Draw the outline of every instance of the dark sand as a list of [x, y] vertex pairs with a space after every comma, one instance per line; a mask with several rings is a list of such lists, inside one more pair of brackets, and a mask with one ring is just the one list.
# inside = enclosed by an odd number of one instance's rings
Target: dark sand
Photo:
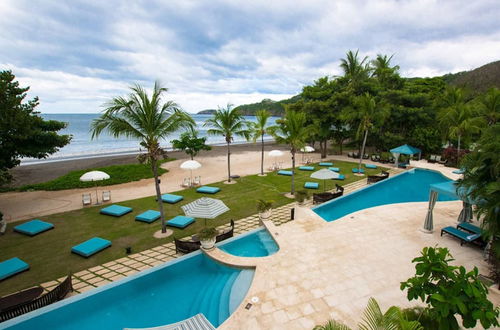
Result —
[[[119, 155], [114, 156], [61, 161], [39, 164], [19, 166], [10, 171], [14, 178], [11, 187], [19, 187], [28, 184], [32, 184], [44, 182], [54, 179], [66, 174], [71, 171], [86, 169], [90, 170], [96, 168], [114, 165], [133, 164], [138, 163], [136, 155]], [[257, 143], [255, 144], [239, 144], [231, 145], [231, 154], [242, 153], [249, 151], [256, 151], [261, 150], [261, 145]], [[211, 151], [203, 151], [195, 158], [211, 157], [223, 155], [227, 153], [227, 146], [213, 146]], [[189, 156], [180, 151], [168, 152], [168, 156], [178, 159], [189, 159]], [[281, 149], [286, 149], [286, 146], [279, 146], [272, 142], [265, 143], [266, 152], [270, 150], [274, 147]]]

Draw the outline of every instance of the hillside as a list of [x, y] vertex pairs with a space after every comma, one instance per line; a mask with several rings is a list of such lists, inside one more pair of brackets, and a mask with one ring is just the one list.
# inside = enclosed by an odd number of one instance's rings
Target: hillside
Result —
[[217, 111], [214, 109], [205, 109], [207, 110], [202, 110], [196, 113], [198, 114], [202, 114], [211, 115]]
[[242, 115], [255, 115], [255, 112], [262, 109], [268, 110], [273, 116], [282, 116], [284, 113], [284, 107], [283, 105], [297, 102], [300, 98], [300, 95], [296, 95], [291, 98], [279, 101], [274, 101], [269, 99], [265, 99], [258, 103], [248, 104], [238, 106], [236, 109], [238, 109]]
[[448, 84], [468, 89], [473, 95], [475, 95], [486, 92], [489, 88], [493, 87], [500, 88], [500, 61], [496, 61], [485, 65], [470, 71], [466, 71], [453, 74], [444, 75], [443, 78]]

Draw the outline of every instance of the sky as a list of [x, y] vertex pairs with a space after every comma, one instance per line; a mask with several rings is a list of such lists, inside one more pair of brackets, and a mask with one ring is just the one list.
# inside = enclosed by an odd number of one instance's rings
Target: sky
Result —
[[336, 76], [342, 73], [338, 65], [348, 50], [359, 50], [361, 55], [373, 58], [378, 54], [394, 55], [392, 64], [400, 66], [401, 75], [407, 77], [425, 77], [472, 69], [500, 59], [500, 4], [498, 0], [436, 1], [427, 0], [327, 1], [283, 1], [279, 0], [225, 1], [213, 0], [153, 1], [86, 0], [82, 1], [0, 0], [0, 70], [12, 70], [22, 86], [30, 86], [29, 97], [39, 96], [41, 104], [37, 109], [43, 113], [95, 113], [104, 110], [103, 105], [113, 97], [126, 95], [130, 86], [137, 83], [150, 89], [156, 79], [169, 89], [166, 98], [175, 101], [185, 110], [192, 113], [206, 109], [257, 102], [265, 98], [280, 100], [298, 94], [304, 86], [323, 76]]

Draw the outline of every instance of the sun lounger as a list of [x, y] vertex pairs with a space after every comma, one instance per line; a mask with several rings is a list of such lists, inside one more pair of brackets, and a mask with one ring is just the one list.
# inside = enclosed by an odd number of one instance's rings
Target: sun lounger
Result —
[[103, 202], [107, 202], [111, 200], [111, 194], [109, 190], [107, 191], [103, 191], [102, 194], [102, 200]]
[[315, 182], [305, 182], [304, 187], [304, 188], [311, 189], [317, 189], [319, 188], [319, 184]]
[[299, 170], [306, 171], [314, 171], [314, 167], [312, 166], [301, 166], [300, 165]]
[[333, 163], [331, 162], [321, 162], [320, 161], [319, 166], [333, 166]]
[[437, 156], [435, 155], [430, 155], [429, 160], [428, 158], [428, 163], [435, 163], [436, 161]]
[[82, 256], [87, 258], [105, 249], [106, 248], [111, 246], [111, 241], [103, 239], [98, 237], [94, 237], [84, 242], [72, 247], [71, 252]]
[[195, 221], [195, 219], [191, 217], [183, 216], [179, 215], [167, 221], [167, 225], [170, 226], [178, 228], [184, 228], [186, 227]]
[[341, 170], [337, 167], [328, 167], [328, 169], [335, 172], [339, 172]]
[[465, 170], [463, 169], [456, 169], [458, 170], [453, 170], [452, 173], [457, 174], [464, 174]]
[[40, 219], [37, 219], [30, 221], [14, 227], [14, 231], [30, 236], [34, 236], [43, 232], [54, 228], [54, 225], [50, 223], [39, 220]]
[[459, 229], [464, 230], [471, 233], [476, 234], [481, 234], [482, 232], [481, 228], [473, 224], [466, 222], [462, 222], [457, 225], [458, 230]]
[[28, 270], [29, 266], [26, 262], [16, 257], [0, 262], [0, 281], [24, 271]]
[[174, 323], [162, 326], [147, 328], [125, 328], [122, 330], [215, 330], [215, 328], [205, 316], [201, 312], [187, 319]]
[[92, 201], [91, 194], [87, 193], [83, 194], [82, 195], [82, 203], [84, 206], [87, 205], [91, 205], [92, 203]]
[[464, 244], [462, 243], [470, 243], [479, 240], [481, 235], [479, 234], [473, 234], [463, 231], [451, 226], [446, 227], [442, 228], [441, 232], [441, 236], [445, 233], [446, 233], [455, 237], [461, 240], [460, 246]]
[[195, 176], [194, 180], [193, 181], [193, 185], [197, 186], [201, 184], [201, 176]]
[[292, 171], [284, 170], [280, 170], [276, 173], [279, 175], [290, 176], [292, 176]]
[[167, 203], [174, 204], [182, 200], [183, 200], [183, 196], [176, 195], [172, 194], [163, 194], [162, 197], [162, 201]]
[[117, 217], [123, 216], [125, 214], [132, 212], [132, 208], [119, 205], [115, 204], [114, 204], [100, 210], [101, 215], [102, 214], [109, 215]]
[[220, 188], [216, 187], [207, 186], [203, 186], [195, 190], [199, 193], [203, 193], [214, 194], [220, 191]]
[[352, 168], [352, 172], [355, 173], [364, 173], [364, 169], [360, 168], [362, 169], [354, 168]]
[[377, 166], [373, 164], [365, 164], [365, 168], [370, 169], [377, 169]]
[[151, 223], [157, 220], [161, 215], [159, 211], [152, 210], [148, 210], [140, 214], [135, 217], [135, 220], [138, 221], [149, 223]]
[[345, 180], [345, 175], [341, 174], [339, 174], [339, 177], [332, 180]]

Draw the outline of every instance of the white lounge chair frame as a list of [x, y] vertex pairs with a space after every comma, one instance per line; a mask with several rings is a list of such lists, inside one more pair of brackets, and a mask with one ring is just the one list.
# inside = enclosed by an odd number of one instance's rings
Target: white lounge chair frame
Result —
[[103, 191], [102, 194], [102, 202], [107, 202], [111, 200], [111, 194], [109, 190], [107, 191]]
[[92, 203], [92, 198], [90, 193], [84, 193], [86, 194], [82, 194], [82, 203], [84, 206], [87, 205], [91, 205]]

